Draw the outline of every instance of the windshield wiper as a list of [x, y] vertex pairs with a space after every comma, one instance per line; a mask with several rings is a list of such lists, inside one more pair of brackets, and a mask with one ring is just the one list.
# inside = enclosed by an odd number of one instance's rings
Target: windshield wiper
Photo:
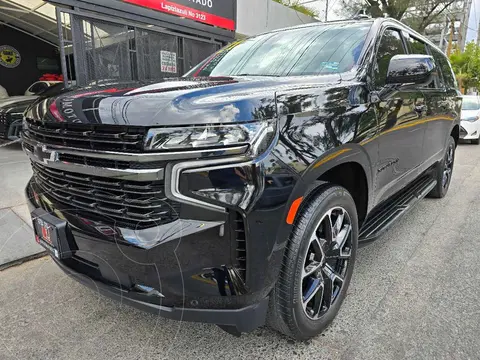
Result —
[[231, 75], [232, 76], [244, 76], [261, 77], [280, 77], [280, 75], [264, 74], [255, 74], [241, 73], [243, 74], [239, 74]]

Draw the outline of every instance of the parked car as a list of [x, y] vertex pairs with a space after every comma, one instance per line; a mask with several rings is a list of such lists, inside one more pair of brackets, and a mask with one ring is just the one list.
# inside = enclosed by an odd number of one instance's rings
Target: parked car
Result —
[[39, 97], [41, 98], [48, 97], [60, 94], [64, 89], [63, 83], [60, 83], [48, 88], [37, 96], [21, 96], [11, 97], [2, 101], [0, 99], [0, 138], [4, 139], [15, 140], [19, 138], [22, 127], [23, 116], [26, 109], [36, 101]]
[[473, 95], [468, 96], [463, 96], [463, 101], [461, 115], [461, 119], [460, 138], [463, 140], [469, 140], [476, 145], [480, 144], [480, 97]]
[[38, 81], [34, 83], [26, 90], [24, 95], [27, 96], [37, 95], [43, 92], [53, 85], [56, 85], [62, 83], [61, 81]]
[[359, 246], [375, 240], [424, 197], [443, 198], [449, 189], [460, 130], [461, 97], [448, 59], [433, 43], [396, 20], [382, 18], [311, 24], [280, 30], [239, 41], [214, 54], [180, 79], [166, 79], [160, 83], [93, 87], [42, 100], [27, 110], [23, 145], [32, 162], [34, 174], [26, 189], [37, 241], [49, 250], [57, 265], [86, 286], [132, 306], [172, 319], [212, 323], [235, 335], [266, 324], [300, 341], [318, 335], [332, 322], [346, 296]]

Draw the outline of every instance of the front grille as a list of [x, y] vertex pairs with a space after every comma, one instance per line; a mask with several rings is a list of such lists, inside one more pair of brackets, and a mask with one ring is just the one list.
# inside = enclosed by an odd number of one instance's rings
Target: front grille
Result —
[[58, 157], [59, 160], [68, 163], [84, 165], [95, 167], [124, 170], [125, 169], [134, 169], [138, 170], [145, 169], [161, 169], [166, 167], [167, 163], [166, 161], [141, 162], [133, 161], [124, 161], [114, 160], [102, 158], [95, 158], [87, 156], [73, 155], [60, 153]]
[[175, 221], [178, 217], [179, 208], [177, 203], [173, 203], [165, 197], [163, 181], [147, 182], [141, 182], [85, 175], [53, 169], [33, 162], [34, 180], [47, 197], [51, 197], [63, 204], [69, 209], [91, 212], [101, 216], [104, 222], [136, 229], [147, 228]]
[[84, 156], [75, 155], [67, 154], [59, 154], [57, 158], [61, 161], [69, 163], [85, 165], [96, 167], [108, 168], [115, 169], [130, 169], [130, 162], [126, 161], [120, 161], [101, 158], [95, 158]]
[[24, 148], [29, 151], [29, 152], [34, 153], [34, 147], [31, 145], [25, 142], [22, 143]]
[[460, 135], [459, 133], [460, 138], [463, 138], [468, 135], [468, 133], [461, 125], [460, 130]]
[[62, 122], [50, 122], [42, 123], [27, 119], [28, 127], [25, 133], [27, 137], [45, 144], [67, 146], [65, 147], [104, 151], [140, 152], [143, 151], [143, 145], [146, 134], [146, 129], [142, 127], [114, 125], [96, 124], [81, 124]]

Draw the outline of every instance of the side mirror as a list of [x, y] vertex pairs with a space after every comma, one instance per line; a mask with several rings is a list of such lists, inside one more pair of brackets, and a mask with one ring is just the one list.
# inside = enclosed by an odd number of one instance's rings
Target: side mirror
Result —
[[391, 85], [403, 85], [408, 84], [425, 85], [431, 82], [433, 74], [436, 70], [436, 66], [433, 57], [426, 55], [395, 55], [390, 61], [387, 75], [386, 84]]

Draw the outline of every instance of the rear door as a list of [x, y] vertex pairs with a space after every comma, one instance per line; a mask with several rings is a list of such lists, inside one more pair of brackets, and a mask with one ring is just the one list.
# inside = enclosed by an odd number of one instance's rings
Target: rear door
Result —
[[435, 48], [428, 45], [428, 50], [434, 58], [437, 68], [437, 74], [431, 84], [423, 89], [426, 99], [428, 107], [427, 118], [427, 127], [424, 144], [424, 155], [427, 162], [426, 168], [442, 158], [448, 136], [449, 137], [453, 122], [457, 116], [456, 105], [458, 98], [458, 93], [456, 87], [456, 81], [449, 63], [445, 55]]
[[407, 47], [401, 31], [390, 27], [384, 31], [379, 44], [376, 56], [377, 63], [374, 72], [374, 82], [376, 91], [381, 94], [380, 101], [377, 105], [379, 153], [379, 160], [376, 166], [376, 184], [377, 192], [376, 197], [377, 203], [386, 199], [404, 187], [415, 178], [417, 169], [422, 163], [423, 156], [422, 152], [424, 135], [426, 126], [424, 122], [425, 110], [425, 100], [421, 89], [414, 86], [397, 90], [386, 91], [386, 80], [389, 63], [393, 56], [401, 54], [407, 54]]

